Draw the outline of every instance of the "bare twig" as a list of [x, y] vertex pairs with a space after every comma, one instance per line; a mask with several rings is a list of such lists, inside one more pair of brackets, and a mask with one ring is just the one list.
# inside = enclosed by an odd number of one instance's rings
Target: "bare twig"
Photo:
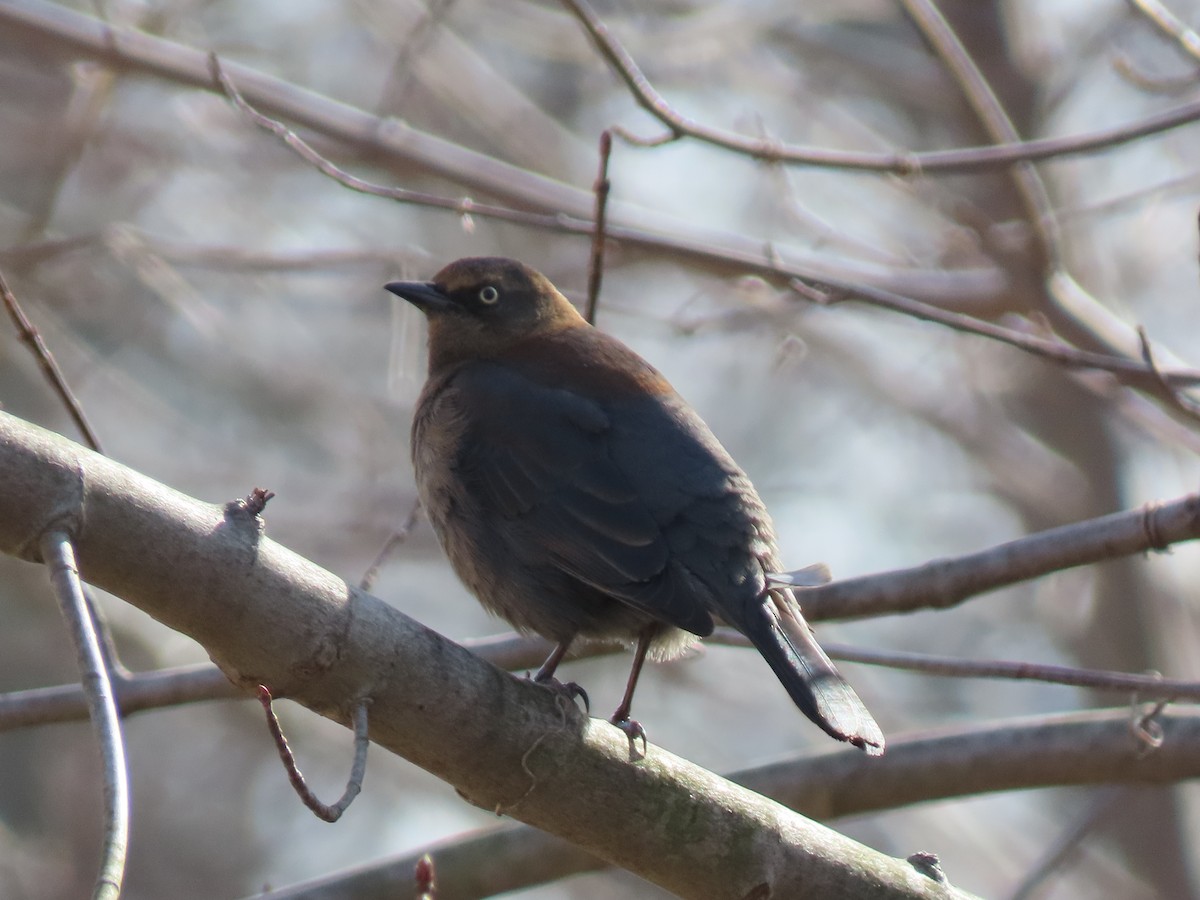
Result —
[[[592, 235], [593, 194], [417, 130], [402, 121], [376, 116], [237, 63], [225, 62], [221, 67], [255, 108], [271, 112], [353, 149], [355, 156], [368, 155], [428, 171], [519, 208], [544, 213], [542, 220], [526, 219], [523, 224], [587, 238]], [[723, 276], [751, 274], [778, 279], [822, 273], [886, 283], [902, 293], [915, 293], [934, 301], [990, 304], [1005, 285], [991, 269], [946, 270], [942, 268], [887, 270], [815, 255], [801, 259], [794, 250], [781, 260], [764, 253], [760, 241], [736, 232], [697, 228], [691, 223], [638, 204], [610, 204], [607, 233], [610, 240], [673, 258]], [[14, 35], [43, 40], [120, 69], [148, 74], [218, 93], [208, 53], [138, 31], [108, 26], [64, 6], [33, 0], [25, 0], [19, 5], [0, 3], [0, 24]], [[518, 209], [469, 203], [461, 198], [436, 197], [430, 205], [458, 212], [465, 203], [470, 214], [519, 222]], [[51, 252], [78, 244], [67, 242], [39, 248]], [[419, 191], [407, 198], [416, 204]]]
[[40, 542], [41, 556], [50, 571], [51, 582], [76, 650], [82, 686], [101, 751], [104, 807], [104, 831], [102, 860], [93, 891], [94, 900], [116, 900], [121, 894], [129, 836], [129, 794], [124, 739], [109, 677], [83, 592], [71, 539], [65, 531], [54, 528], [44, 533]]
[[1059, 341], [1003, 327], [965, 314], [952, 312], [881, 288], [826, 279], [793, 279], [789, 284], [799, 296], [817, 303], [830, 304], [846, 300], [853, 300], [896, 311], [917, 319], [933, 322], [964, 332], [983, 336], [1068, 366], [1090, 368], [1111, 372], [1125, 381], [1133, 381], [1140, 386], [1156, 389], [1162, 380], [1178, 388], [1200, 384], [1200, 369], [1153, 370], [1144, 362], [1123, 357], [1083, 350]]
[[1195, 60], [1200, 62], [1200, 35], [1158, 0], [1126, 0], [1131, 7], [1147, 19], [1160, 31], [1177, 45], [1183, 53]]
[[383, 545], [360, 580], [359, 587], [367, 592], [371, 590], [382, 566], [391, 554], [409, 538], [418, 521], [421, 508], [420, 499], [415, 498], [404, 520]]
[[367, 707], [370, 701], [366, 698], [360, 699], [355, 705], [353, 717], [353, 727], [355, 739], [355, 753], [351, 772], [344, 793], [336, 803], [329, 805], [322, 803], [308, 786], [298, 767], [272, 707], [272, 694], [265, 685], [259, 685], [259, 700], [265, 712], [268, 726], [291, 783], [301, 800], [318, 818], [330, 823], [336, 822], [361, 791], [365, 773], [368, 749], [370, 745]]
[[1114, 71], [1131, 84], [1146, 92], [1177, 95], [1189, 90], [1195, 86], [1197, 75], [1196, 71], [1173, 77], [1152, 75], [1142, 70], [1132, 56], [1126, 53], [1118, 52], [1113, 55], [1112, 63]]
[[1125, 143], [1200, 119], [1200, 101], [1195, 101], [1126, 125], [1076, 136], [1007, 143], [995, 146], [917, 153], [877, 153], [831, 150], [758, 140], [698, 123], [678, 113], [655, 89], [625, 49], [619, 44], [585, 0], [562, 0], [569, 10], [578, 18], [606, 61], [624, 82], [639, 105], [668, 128], [672, 138], [683, 135], [764, 161], [894, 173], [904, 175], [967, 172], [1060, 156], [1091, 152]]
[[806, 617], [812, 620], [834, 617], [855, 618], [954, 606], [975, 595], [1063, 569], [1136, 553], [1164, 550], [1172, 544], [1200, 538], [1200, 495], [1189, 495], [1181, 499], [1091, 519], [1033, 534], [989, 549], [944, 560], [935, 560], [913, 568], [846, 579], [804, 590], [802, 597]]
[[[1193, 101], [1122, 126], [1060, 138], [1048, 138], [1014, 144], [919, 153], [864, 153], [764, 143], [713, 129], [698, 134], [683, 128], [688, 135], [766, 160], [905, 174], [917, 172], [932, 174], [985, 170], [1017, 162], [1098, 151], [1175, 128], [1200, 120], [1200, 101]], [[194, 49], [147, 34], [107, 25], [68, 8], [38, 0], [27, 0], [19, 5], [0, 4], [0, 24], [53, 37], [67, 47], [110, 64], [142, 70], [199, 87], [210, 86], [203, 54]], [[672, 132], [677, 128], [671, 117], [694, 128], [694, 124], [673, 112], [633, 65], [633, 69], [652, 93], [636, 96], [640, 105], [648, 98], [661, 103], [669, 117], [663, 121]], [[578, 0], [564, 0], [596, 41], [592, 21], [604, 28], [589, 8], [590, 21], [576, 8]], [[269, 83], [277, 93], [284, 83], [253, 73], [260, 87]], [[609, 60], [628, 83], [626, 75], [613, 59]], [[607, 60], [609, 51], [600, 47]], [[605, 28], [604, 37], [612, 41]], [[252, 72], [244, 66], [239, 71]]]
[[208, 58], [211, 75], [215, 83], [230, 101], [257, 126], [274, 134], [296, 153], [324, 174], [346, 187], [358, 192], [402, 202], [449, 210], [461, 216], [482, 216], [532, 227], [553, 229], [590, 235], [592, 224], [560, 216], [535, 213], [487, 204], [480, 204], [467, 197], [454, 199], [419, 191], [381, 185], [361, 179], [339, 167], [319, 153], [283, 123], [260, 112], [247, 102], [226, 72], [216, 53], [209, 53]]
[[[216, 666], [205, 663], [162, 670], [124, 675], [112, 673], [112, 681], [119, 713], [123, 717], [142, 711], [218, 699], [232, 699], [243, 695]], [[80, 685], [70, 684], [19, 691], [0, 695], [0, 732], [36, 725], [79, 720], [88, 716], [87, 699]]]
[[[1020, 136], [989, 84], [936, 5], [929, 0], [901, 0], [902, 5], [960, 89], [988, 137], [995, 143], [1019, 144]], [[1028, 224], [1037, 238], [1044, 267], [1060, 267], [1060, 240], [1053, 207], [1044, 183], [1030, 162], [1024, 161], [1012, 167], [1011, 175], [1024, 207]]]
[[[997, 660], [979, 660], [896, 651], [870, 650], [838, 643], [822, 642], [822, 646], [833, 659], [945, 677], [983, 679], [1026, 680], [1100, 690], [1126, 692], [1135, 691], [1141, 696], [1200, 702], [1200, 681], [1165, 679], [1156, 674], [1136, 674], [1045, 664]], [[720, 628], [707, 642], [735, 646], [752, 646], [746, 637], [729, 628]]]
[[589, 263], [588, 290], [585, 317], [589, 323], [595, 324], [600, 289], [602, 284], [606, 235], [607, 204], [611, 186], [608, 176], [608, 168], [612, 147], [612, 134], [610, 130], [606, 130], [601, 133], [599, 145], [599, 171], [594, 185], [595, 203], [594, 226]]
[[1153, 353], [1152, 347], [1144, 326], [1138, 326], [1137, 332], [1141, 349], [1142, 359], [1162, 388], [1163, 395], [1170, 399], [1177, 410], [1193, 421], [1200, 421], [1200, 405], [1174, 388], [1159, 369]]
[[[234, 104], [256, 124], [280, 137], [288, 146], [324, 174], [353, 190], [381, 197], [451, 210], [461, 215], [481, 215], [525, 225], [593, 236], [593, 279], [595, 275], [596, 234], [613, 232], [585, 221], [538, 214], [477, 203], [466, 198], [457, 200], [368, 182], [345, 171], [324, 157], [283, 124], [260, 113], [247, 103], [224, 71], [214, 53], [210, 58], [213, 77]], [[838, 298], [851, 297], [913, 316], [989, 337], [1068, 365], [1091, 367], [1148, 380], [1157, 386], [1157, 379], [1142, 363], [1122, 357], [1084, 351], [1059, 342], [1020, 333], [959, 313], [954, 313], [880, 288], [825, 279], [809, 279], [816, 287], [829, 287]], [[1161, 372], [1161, 377], [1178, 384], [1200, 384], [1200, 371], [1171, 369]], [[820, 296], [827, 303], [830, 295], [813, 290], [802, 281], [793, 279], [792, 287], [806, 297]], [[597, 210], [603, 215], [600, 199], [608, 193], [597, 188]], [[608, 158], [602, 156], [602, 167]]]
[[0, 294], [22, 340], [34, 354], [52, 387], [62, 400], [69, 414], [89, 446], [98, 452], [102, 452], [98, 438], [87, 419], [82, 407], [67, 383], [53, 356], [39, 333], [29, 320], [0, 272]]

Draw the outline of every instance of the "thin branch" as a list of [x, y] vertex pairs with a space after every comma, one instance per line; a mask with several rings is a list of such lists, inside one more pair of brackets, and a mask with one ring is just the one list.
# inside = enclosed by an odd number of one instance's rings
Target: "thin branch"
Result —
[[685, 136], [767, 162], [896, 173], [901, 175], [962, 173], [1000, 167], [1018, 162], [1094, 152], [1200, 120], [1200, 100], [1121, 126], [1080, 135], [944, 151], [899, 153], [878, 153], [829, 150], [755, 139], [701, 124], [680, 114], [661, 96], [585, 0], [563, 0], [565, 6], [578, 18], [599, 51], [627, 87], [637, 104], [669, 128], [671, 138]]
[[[1020, 136], [993, 90], [936, 5], [930, 0], [900, 0], [906, 11], [958, 86], [987, 136], [993, 143], [1020, 144]], [[1025, 161], [1014, 166], [1010, 173], [1025, 210], [1027, 222], [1037, 238], [1044, 266], [1056, 269], [1061, 266], [1060, 238], [1053, 207], [1044, 183], [1032, 163]]]
[[1200, 61], [1200, 35], [1158, 0], [1127, 0], [1130, 6], [1154, 25], [1157, 29], [1178, 46], [1182, 52], [1196, 61]]
[[[1192, 495], [1175, 501], [1093, 519], [1046, 531], [978, 552], [902, 570], [857, 577], [803, 590], [806, 617], [812, 621], [853, 618], [952, 606], [974, 595], [1062, 569], [1138, 552], [1162, 551], [1174, 543], [1200, 538], [1200, 496]], [[133, 675], [117, 682], [122, 714], [188, 702], [237, 696], [237, 691], [217, 670], [202, 666]], [[35, 724], [81, 718], [84, 709], [78, 688], [61, 686], [0, 695], [0, 731]], [[463, 641], [463, 645], [492, 664], [513, 672], [538, 666], [551, 646], [542, 639], [505, 634]], [[1037, 677], [1038, 668], [1021, 663], [995, 663], [994, 675], [987, 672], [985, 663], [970, 664], [959, 661], [906, 661], [903, 654], [879, 654], [871, 661], [899, 667], [965, 677]], [[1125, 690], [1142, 688], [1151, 696], [1193, 696], [1191, 682], [1168, 682], [1143, 676], [1068, 670], [1061, 672], [1065, 683]], [[575, 658], [617, 652], [614, 647], [579, 647]], [[867, 651], [838, 648], [848, 659], [866, 660]]]
[[1092, 368], [1113, 373], [1123, 380], [1146, 388], [1155, 389], [1163, 381], [1175, 387], [1200, 385], [1200, 370], [1183, 368], [1163, 370], [1150, 368], [1145, 362], [1118, 356], [1083, 350], [1059, 341], [1003, 327], [965, 314], [953, 312], [880, 288], [829, 279], [798, 279], [791, 280], [790, 286], [800, 297], [825, 306], [847, 300], [859, 301], [904, 314], [916, 319], [937, 323], [958, 331], [980, 335], [1071, 367]]
[[320, 801], [308, 785], [298, 766], [272, 707], [272, 694], [265, 685], [258, 685], [259, 700], [265, 712], [267, 724], [292, 786], [306, 807], [322, 820], [331, 823], [337, 821], [361, 791], [365, 774], [369, 742], [368, 708], [370, 701], [366, 698], [360, 699], [355, 705], [352, 719], [355, 741], [355, 753], [351, 771], [344, 793], [335, 804], [327, 805]]
[[[822, 647], [833, 659], [945, 677], [984, 679], [1026, 680], [1100, 690], [1136, 693], [1140, 697], [1200, 702], [1200, 681], [1162, 678], [1159, 674], [1135, 674], [1048, 664], [997, 660], [979, 660], [897, 651], [872, 650], [843, 644], [822, 642]], [[707, 643], [748, 647], [752, 645], [746, 637], [729, 628], [720, 628], [708, 639]]]
[[82, 685], [87, 701], [92, 722], [101, 749], [104, 810], [104, 830], [102, 860], [93, 891], [93, 900], [117, 900], [121, 894], [129, 837], [129, 791], [123, 732], [99, 642], [84, 596], [71, 539], [65, 531], [53, 528], [43, 534], [40, 541], [41, 556], [50, 571], [51, 582], [76, 650]]
[[102, 453], [98, 437], [88, 421], [80, 403], [69, 386], [56, 361], [39, 333], [28, 318], [0, 272], [0, 290], [5, 306], [17, 329], [20, 339], [29, 346], [52, 387], [66, 406], [67, 411], [91, 449]]
[[[948, 312], [929, 304], [865, 285], [813, 279], [814, 283], [830, 287], [838, 293], [961, 330], [989, 337], [1068, 365], [1096, 368], [1157, 383], [1161, 378], [1173, 384], [1187, 385], [1200, 383], [1200, 372], [1188, 369], [1161, 371], [1127, 358], [1081, 350], [1059, 342], [1011, 330], [958, 313]], [[520, 224], [595, 236], [602, 231], [589, 222], [557, 216], [548, 216], [477, 203], [465, 198], [457, 200], [371, 183], [347, 173], [322, 156], [280, 122], [270, 119], [249, 106], [225, 74], [214, 54], [210, 59], [214, 78], [237, 106], [258, 125], [280, 137], [285, 143], [322, 172], [347, 187], [368, 194], [452, 210], [461, 214], [481, 215]], [[811, 298], [813, 293], [804, 289], [803, 282], [793, 281], [793, 287]], [[601, 211], [600, 199], [608, 194], [597, 189], [597, 204]], [[593, 242], [593, 274], [595, 270], [595, 246]]]
[[[219, 669], [210, 663], [193, 665], [127, 675], [113, 673], [112, 680], [118, 711], [124, 717], [143, 711], [213, 700], [235, 698], [244, 696]], [[87, 699], [80, 684], [70, 684], [12, 692], [0, 695], [0, 732], [31, 726], [79, 720], [88, 717]]]
[[[239, 64], [226, 61], [221, 67], [253, 105], [354, 149], [355, 154], [422, 169], [522, 209], [546, 214], [543, 225], [560, 233], [591, 238], [593, 194], [420, 131], [399, 120], [380, 117]], [[722, 276], [752, 274], [778, 279], [821, 273], [885, 283], [903, 293], [918, 293], [926, 299], [963, 304], [992, 304], [1007, 287], [994, 269], [885, 269], [815, 254], [804, 257], [792, 250], [781, 260], [763, 252], [761, 242], [745, 234], [702, 227], [649, 207], [624, 203], [609, 205], [609, 240], [670, 257]], [[110, 26], [63, 6], [34, 0], [0, 4], [0, 25], [21, 38], [46, 40], [66, 52], [75, 52], [122, 70], [148, 74], [217, 93], [222, 89], [213, 80], [209, 54], [138, 31]], [[468, 211], [503, 219], [519, 211], [502, 207], [471, 204]], [[434, 206], [458, 211], [464, 199], [435, 198]]]
[[1161, 386], [1163, 395], [1171, 400], [1173, 407], [1190, 420], [1200, 422], [1200, 405], [1174, 388], [1160, 370], [1155, 359], [1152, 346], [1144, 326], [1138, 326], [1137, 330], [1143, 362], [1149, 369]]
[[[1100, 318], [1102, 307], [1065, 270], [1061, 244], [1061, 234], [1055, 209], [1043, 179], [1033, 163], [1023, 161], [1012, 168], [1011, 176], [1025, 210], [1026, 219], [1038, 243], [1041, 270], [1046, 276], [1042, 296], [1054, 321], [1064, 321], [1083, 331], [1083, 341], [1098, 349], [1121, 352], [1106, 336], [1112, 324]], [[988, 136], [996, 143], [1017, 142], [1019, 134], [994, 92], [970, 55], [961, 44], [939, 9], [931, 0], [901, 0], [903, 6], [957, 83]], [[1188, 414], [1189, 400], [1173, 389], [1160, 377], [1143, 339], [1141, 346], [1143, 361], [1162, 390], [1154, 391], [1175, 409]]]
[[[1006, 329], [960, 313], [949, 312], [932, 305], [878, 288], [827, 279], [807, 278], [818, 290], [814, 290], [797, 277], [791, 286], [805, 297], [830, 303], [830, 294], [820, 292], [820, 286], [831, 288], [838, 299], [858, 299], [912, 316], [992, 338], [1068, 365], [1092, 367], [1140, 379], [1157, 387], [1159, 377], [1184, 385], [1200, 383], [1200, 370], [1174, 369], [1157, 373], [1149, 371], [1145, 364], [1122, 357], [1084, 351], [1059, 342]], [[462, 215], [480, 215], [532, 227], [545, 228], [593, 237], [592, 278], [596, 278], [596, 235], [613, 231], [586, 221], [538, 214], [478, 203], [466, 198], [454, 199], [372, 183], [348, 173], [320, 154], [282, 123], [264, 115], [249, 105], [229, 78], [216, 55], [209, 56], [213, 77], [236, 107], [260, 127], [278, 136], [289, 147], [324, 174], [352, 190], [403, 202], [414, 203], [450, 210]], [[608, 182], [604, 177], [598, 181], [597, 198], [598, 214], [603, 215], [602, 197], [607, 198], [607, 190], [601, 191], [599, 186]], [[602, 172], [606, 169], [607, 157], [602, 155]]]
[[607, 206], [611, 185], [608, 175], [608, 168], [612, 147], [612, 134], [610, 130], [606, 130], [601, 133], [599, 145], [599, 171], [594, 185], [595, 203], [594, 224], [589, 265], [588, 286], [585, 319], [594, 326], [603, 275], [607, 212]]
[[1200, 495], [1193, 494], [1171, 502], [1149, 504], [1140, 509], [1116, 513], [1043, 531], [978, 552], [930, 562], [911, 568], [845, 579], [804, 590], [801, 597], [807, 619], [852, 618], [952, 607], [975, 595], [1068, 568], [1137, 553], [1166, 550], [1171, 544], [1200, 539]]
[[414, 499], [404, 520], [383, 545], [360, 580], [359, 585], [360, 589], [367, 591], [371, 590], [382, 566], [391, 554], [408, 539], [418, 522], [421, 509], [420, 497]]
[[258, 111], [246, 101], [227, 73], [217, 54], [211, 52], [208, 56], [210, 71], [214, 82], [237, 109], [259, 127], [276, 135], [291, 149], [321, 172], [351, 190], [396, 201], [452, 211], [461, 216], [481, 216], [531, 227], [565, 231], [569, 233], [591, 234], [591, 223], [556, 215], [535, 213], [487, 204], [480, 204], [467, 197], [454, 199], [419, 191], [381, 185], [354, 176], [323, 156], [285, 124]]

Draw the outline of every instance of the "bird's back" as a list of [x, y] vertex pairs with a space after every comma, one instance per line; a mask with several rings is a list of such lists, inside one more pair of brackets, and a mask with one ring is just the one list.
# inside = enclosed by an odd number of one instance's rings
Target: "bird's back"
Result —
[[[765, 570], [776, 565], [771, 519], [748, 479], [704, 424], [654, 368], [618, 341], [595, 329], [567, 329], [517, 348], [500, 359], [470, 361], [429, 380], [413, 421], [413, 452], [423, 499], [460, 577], [485, 601], [506, 583], [517, 583], [536, 594], [564, 590], [564, 582], [576, 582], [576, 594], [601, 593], [695, 634], [710, 634], [713, 614], [736, 622], [738, 606], [755, 602], [765, 591]], [[503, 599], [492, 607], [511, 621], [520, 618]], [[513, 569], [519, 564], [539, 573], [532, 583]]]

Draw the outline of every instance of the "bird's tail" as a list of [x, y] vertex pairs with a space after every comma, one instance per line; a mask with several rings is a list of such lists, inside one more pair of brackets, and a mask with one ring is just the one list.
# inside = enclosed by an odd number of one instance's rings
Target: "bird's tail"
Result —
[[803, 619], [797, 600], [789, 589], [774, 589], [763, 602], [752, 610], [743, 624], [744, 632], [766, 660], [797, 706], [815, 723], [830, 735], [860, 748], [870, 755], [883, 754], [885, 741], [882, 731], [857, 695], [818, 644], [808, 623]]

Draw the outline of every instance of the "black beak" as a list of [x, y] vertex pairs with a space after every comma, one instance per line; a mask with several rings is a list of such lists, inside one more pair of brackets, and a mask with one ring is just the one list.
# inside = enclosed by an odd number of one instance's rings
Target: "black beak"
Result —
[[411, 303], [423, 312], [428, 313], [444, 311], [456, 308], [457, 304], [439, 290], [432, 282], [415, 282], [399, 281], [386, 284], [385, 289]]

